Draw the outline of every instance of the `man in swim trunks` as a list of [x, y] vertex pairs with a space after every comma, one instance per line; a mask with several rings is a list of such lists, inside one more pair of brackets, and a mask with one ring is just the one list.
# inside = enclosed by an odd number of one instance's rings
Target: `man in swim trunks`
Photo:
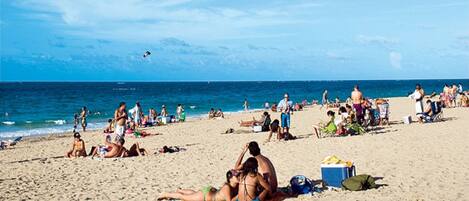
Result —
[[262, 155], [259, 146], [257, 142], [253, 141], [247, 144], [246, 144], [241, 153], [235, 165], [235, 169], [238, 170], [242, 170], [242, 164], [243, 158], [246, 152], [249, 150], [250, 154], [257, 159], [259, 166], [258, 172], [260, 173], [269, 184], [271, 188], [271, 193], [273, 193], [267, 197], [271, 197], [276, 191], [278, 186], [278, 183], [275, 169], [271, 161], [266, 157]]
[[114, 132], [116, 135], [116, 141], [117, 141], [122, 138], [122, 139], [124, 138], [126, 121], [127, 119], [126, 105], [125, 102], [121, 102], [119, 105], [119, 107], [115, 110], [114, 119], [116, 123], [116, 127]]
[[363, 103], [363, 95], [361, 91], [359, 90], [359, 86], [355, 84], [354, 89], [351, 94], [351, 98], [352, 100], [353, 106], [358, 123], [360, 124], [363, 122], [364, 118], [362, 103]]
[[293, 108], [293, 102], [289, 100], [289, 94], [287, 93], [284, 94], [284, 99], [282, 99], [279, 103], [276, 110], [281, 112], [281, 125], [283, 129], [283, 133], [289, 133], [290, 123], [290, 115], [291, 115], [293, 111], [292, 106]]

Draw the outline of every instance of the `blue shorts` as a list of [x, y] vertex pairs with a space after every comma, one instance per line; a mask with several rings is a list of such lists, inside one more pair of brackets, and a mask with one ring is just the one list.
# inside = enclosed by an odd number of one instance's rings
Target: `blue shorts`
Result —
[[282, 128], [290, 128], [290, 114], [288, 114], [282, 113], [281, 116], [281, 124]]

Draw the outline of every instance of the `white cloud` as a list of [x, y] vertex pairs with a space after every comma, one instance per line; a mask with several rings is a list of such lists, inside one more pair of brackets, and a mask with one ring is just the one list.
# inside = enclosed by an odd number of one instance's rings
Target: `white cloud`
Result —
[[394, 51], [389, 53], [389, 59], [391, 66], [397, 69], [401, 69], [401, 65], [402, 55], [398, 52], [394, 52]]
[[[296, 7], [291, 5], [302, 5], [302, 3], [289, 2], [269, 8], [264, 6], [256, 8], [255, 6], [245, 9], [227, 6], [209, 7], [211, 6], [195, 7], [189, 0], [170, 0], [158, 1], [136, 0], [120, 1], [102, 0], [98, 1], [90, 0], [73, 1], [69, 0], [58, 1], [54, 0], [24, 0], [18, 5], [32, 10], [31, 16], [34, 17], [38, 13], [51, 15], [64, 23], [64, 32], [87, 37], [132, 40], [141, 40], [142, 42], [155, 41], [162, 38], [175, 37], [187, 40], [219, 40], [250, 37], [268, 37], [281, 35], [286, 33], [274, 33], [268, 30], [262, 31], [263, 27], [284, 26], [302, 23], [312, 23], [311, 20], [300, 20], [294, 17], [295, 11], [311, 10], [313, 4], [308, 7]], [[45, 20], [44, 16], [39, 20]]]

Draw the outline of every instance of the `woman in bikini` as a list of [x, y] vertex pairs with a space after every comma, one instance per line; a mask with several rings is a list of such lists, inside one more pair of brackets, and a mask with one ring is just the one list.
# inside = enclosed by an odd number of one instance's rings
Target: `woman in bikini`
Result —
[[66, 157], [70, 158], [74, 157], [78, 157], [83, 156], [81, 157], [86, 157], [86, 153], [85, 144], [80, 135], [77, 131], [75, 134], [74, 132], [74, 141], [72, 145], [72, 149], [66, 153]]
[[211, 186], [204, 187], [200, 191], [196, 191], [189, 189], [179, 189], [175, 192], [169, 193], [162, 193], [158, 200], [171, 199], [178, 199], [186, 201], [231, 201], [235, 197], [237, 193], [238, 179], [238, 174], [235, 170], [231, 170], [226, 173], [226, 181], [223, 185], [219, 190]]
[[[265, 180], [262, 175], [258, 173], [258, 162], [256, 158], [251, 157], [245, 161], [242, 168], [242, 171], [239, 177], [238, 196], [237, 201], [263, 201], [268, 196], [271, 191], [271, 187]], [[257, 189], [262, 189], [259, 194], [255, 194], [260, 191]]]

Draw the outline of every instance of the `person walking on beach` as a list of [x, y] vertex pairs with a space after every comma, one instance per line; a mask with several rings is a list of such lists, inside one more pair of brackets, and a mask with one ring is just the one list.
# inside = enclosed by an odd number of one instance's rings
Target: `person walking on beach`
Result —
[[177, 117], [177, 121], [180, 121], [184, 119], [183, 117], [184, 109], [182, 105], [183, 104], [178, 104], [176, 111]]
[[81, 124], [83, 132], [87, 131], [86, 130], [87, 125], [87, 121], [86, 120], [88, 111], [85, 105], [82, 109], [80, 116], [81, 120]]
[[135, 107], [130, 110], [135, 124], [136, 125], [139, 127], [143, 126], [142, 125], [143, 115], [143, 111], [139, 102], [140, 101], [137, 101]]
[[355, 111], [356, 117], [359, 124], [363, 123], [364, 117], [362, 104], [363, 102], [363, 95], [361, 91], [360, 90], [358, 85], [356, 85], [355, 84], [354, 89], [351, 94], [352, 104], [353, 104], [353, 108]]
[[243, 108], [244, 106], [244, 111], [248, 111], [249, 107], [249, 103], [247, 99], [244, 100]]
[[321, 108], [324, 107], [325, 104], [327, 110], [328, 106], [328, 91], [326, 90], [324, 90], [322, 96]]
[[127, 118], [126, 106], [125, 102], [121, 102], [119, 105], [119, 107], [115, 110], [114, 117], [116, 124], [115, 132], [116, 136], [115, 140], [117, 141], [124, 138], [125, 131], [125, 127]]
[[423, 99], [425, 95], [423, 90], [420, 84], [416, 84], [416, 86], [415, 90], [409, 97], [415, 100], [415, 106], [416, 114], [421, 114], [423, 111]]
[[283, 129], [283, 133], [289, 133], [290, 123], [290, 115], [291, 115], [293, 111], [292, 106], [293, 108], [293, 102], [289, 100], [289, 94], [287, 93], [284, 94], [284, 99], [283, 99], [278, 103], [277, 107], [277, 111], [280, 111], [281, 113], [281, 125]]

